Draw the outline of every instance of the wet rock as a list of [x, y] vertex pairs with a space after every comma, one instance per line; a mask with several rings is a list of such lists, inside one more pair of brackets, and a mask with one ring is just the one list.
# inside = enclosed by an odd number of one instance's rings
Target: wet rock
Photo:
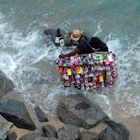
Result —
[[51, 137], [56, 138], [57, 136], [57, 132], [55, 128], [56, 127], [51, 126], [53, 125], [47, 124], [46, 125], [42, 127], [43, 132], [46, 137]]
[[15, 132], [13, 132], [9, 134], [8, 135], [6, 139], [7, 140], [16, 140], [17, 136]]
[[79, 128], [77, 126], [71, 125], [65, 125], [65, 126], [59, 129], [58, 132], [58, 139], [61, 140], [78, 140], [80, 136], [79, 132]]
[[76, 94], [74, 95], [70, 95], [66, 96], [62, 99], [60, 100], [58, 105], [57, 112], [59, 119], [63, 122], [67, 124], [72, 124], [81, 127], [85, 127], [83, 128], [89, 129], [93, 127], [102, 121], [108, 118], [108, 117], [99, 106], [97, 103], [91, 103], [84, 95], [80, 94]]
[[0, 140], [5, 140], [7, 136], [9, 131], [12, 124], [10, 123], [6, 120], [0, 115]]
[[59, 139], [53, 138], [46, 138], [46, 140], [57, 140]]
[[80, 102], [82, 103], [77, 104], [75, 107], [76, 110], [83, 110], [87, 109], [91, 107], [91, 105], [85, 102]]
[[45, 114], [39, 106], [36, 106], [35, 109], [35, 111], [39, 121], [42, 122], [48, 122], [48, 120]]
[[14, 86], [13, 82], [9, 79], [7, 77], [1, 70], [0, 72], [0, 97], [5, 94], [12, 90], [13, 90]]
[[[46, 29], [44, 32], [44, 33], [46, 36], [50, 36], [54, 44], [55, 42], [56, 33], [57, 29]], [[66, 37], [66, 32], [62, 29], [60, 29], [61, 33], [62, 34], [65, 39]]]
[[128, 140], [129, 135], [129, 131], [127, 129], [123, 124], [114, 122], [115, 121], [106, 121], [106, 124], [109, 126], [99, 134], [99, 140]]
[[53, 138], [46, 138], [46, 140], [57, 140], [59, 139]]
[[26, 108], [24, 104], [24, 103], [21, 102], [16, 100], [10, 99], [0, 99], [0, 114], [7, 120], [13, 123], [15, 123], [13, 124], [19, 128], [21, 128], [31, 130], [35, 130], [36, 128], [33, 122], [30, 117], [29, 113], [28, 113]]
[[59, 139], [53, 138], [46, 138], [46, 140], [57, 140]]
[[80, 135], [80, 140], [98, 140], [98, 135], [96, 133], [85, 131], [86, 132], [81, 132]]

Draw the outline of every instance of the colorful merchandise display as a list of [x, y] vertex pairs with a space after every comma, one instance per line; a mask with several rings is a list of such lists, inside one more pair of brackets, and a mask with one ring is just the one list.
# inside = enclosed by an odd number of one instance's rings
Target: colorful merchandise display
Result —
[[115, 64], [116, 56], [116, 55], [111, 52], [99, 52], [101, 53], [96, 53], [80, 55], [73, 56], [64, 58], [58, 59], [56, 63], [58, 66], [58, 71], [61, 77], [61, 81], [63, 82], [65, 88], [66, 87], [74, 87], [79, 89], [83, 88], [86, 90], [93, 89], [97, 89], [101, 88], [108, 87], [112, 88], [114, 84], [117, 80], [118, 76]]

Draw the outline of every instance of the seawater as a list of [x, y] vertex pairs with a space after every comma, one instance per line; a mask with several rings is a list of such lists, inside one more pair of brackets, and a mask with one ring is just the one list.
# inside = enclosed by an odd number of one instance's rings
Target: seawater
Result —
[[[55, 114], [57, 104], [60, 98], [67, 94], [79, 93], [84, 94], [92, 101], [96, 100], [104, 110], [106, 112], [111, 116], [112, 102], [117, 103], [122, 110], [120, 115], [131, 116], [140, 115], [140, 97], [139, 93], [140, 89], [140, 63], [139, 59], [140, 55], [140, 11], [140, 0], [120, 0], [116, 1], [110, 0], [104, 0], [100, 1], [94, 0], [70, 0], [72, 1], [63, 0], [0, 0], [0, 69], [11, 79], [12, 79], [17, 89], [23, 92], [26, 99], [31, 101], [34, 104], [38, 104], [47, 112], [51, 114]], [[59, 79], [55, 62], [61, 52], [70, 52], [73, 48], [67, 50], [64, 48], [56, 48], [49, 37], [48, 39], [42, 32], [47, 28], [57, 28], [58, 26], [67, 32], [76, 28], [77, 28], [91, 35], [97, 36], [107, 43], [109, 49], [117, 55], [117, 66], [119, 77], [118, 81], [113, 89], [107, 89], [100, 91], [92, 91], [88, 92], [83, 90], [81, 91], [71, 88], [65, 89]]]

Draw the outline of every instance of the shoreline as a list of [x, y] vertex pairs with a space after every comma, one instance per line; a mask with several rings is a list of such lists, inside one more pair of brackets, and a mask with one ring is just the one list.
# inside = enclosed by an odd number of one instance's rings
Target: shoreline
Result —
[[[31, 131], [23, 129], [20, 129], [15, 126], [14, 125], [11, 129], [11, 132], [15, 132], [17, 135], [17, 140], [22, 136], [30, 132], [30, 133], [35, 132], [41, 133], [42, 129], [42, 125], [45, 124], [40, 122], [39, 121], [35, 113], [34, 109], [32, 105], [29, 101], [25, 101], [24, 95], [23, 94], [19, 94], [19, 92], [15, 93], [15, 91], [13, 92], [11, 92], [4, 96], [2, 97], [5, 98], [10, 98], [14, 99], [19, 100], [25, 103], [27, 109], [31, 117], [37, 128], [36, 129], [36, 130], [31, 132]], [[124, 124], [126, 126], [130, 133], [129, 138], [129, 140], [139, 140], [140, 134], [139, 135], [140, 125], [140, 115], [132, 117], [124, 118], [120, 115], [119, 116], [120, 111], [114, 104], [112, 107], [112, 119], [117, 122], [120, 123]], [[56, 129], [57, 130], [63, 126], [65, 125], [57, 118], [57, 116], [52, 115], [45, 113], [49, 121], [45, 123], [48, 124], [49, 124], [53, 125]], [[106, 127], [105, 125], [101, 123], [94, 127], [90, 129], [88, 129], [88, 131], [97, 133], [97, 134]], [[80, 130], [81, 132], [87, 130], [83, 128], [80, 128]]]

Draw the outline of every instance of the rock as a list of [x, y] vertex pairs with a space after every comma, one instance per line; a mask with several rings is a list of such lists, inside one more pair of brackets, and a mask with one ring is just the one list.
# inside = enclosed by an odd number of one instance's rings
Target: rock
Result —
[[[55, 43], [55, 41], [56, 33], [57, 29], [46, 29], [44, 32], [44, 34], [51, 37], [53, 43]], [[67, 38], [64, 36], [66, 36], [66, 32], [62, 29], [60, 29], [61, 33], [63, 36], [63, 37]]]
[[36, 108], [35, 106], [35, 111], [38, 118], [40, 122], [48, 122], [48, 120], [45, 114], [38, 105]]
[[47, 124], [46, 125], [42, 127], [43, 132], [46, 137], [51, 137], [56, 138], [57, 134], [57, 132], [55, 128], [56, 127], [51, 126], [53, 125]]
[[127, 129], [123, 124], [114, 122], [115, 121], [106, 121], [106, 124], [109, 126], [99, 134], [99, 138], [101, 138], [98, 140], [128, 140], [129, 134], [129, 133]]
[[57, 140], [59, 139], [53, 138], [46, 138], [46, 140]]
[[53, 138], [46, 138], [46, 140], [57, 140], [59, 139]]
[[13, 82], [9, 79], [7, 78], [5, 74], [1, 71], [0, 72], [0, 97], [12, 90], [13, 90], [14, 86]]
[[21, 140], [58, 140], [55, 138], [48, 138], [44, 137], [39, 134], [36, 133], [30, 134], [30, 133], [23, 136], [20, 138], [18, 139]]
[[96, 133], [85, 131], [86, 132], [81, 132], [80, 135], [80, 140], [98, 140], [98, 135]]
[[16, 140], [17, 136], [15, 132], [13, 132], [9, 134], [8, 135], [6, 139], [7, 140]]
[[24, 103], [21, 102], [13, 99], [0, 99], [0, 114], [7, 120], [13, 123], [15, 123], [13, 124], [19, 128], [21, 128], [31, 130], [35, 130], [36, 128], [33, 122], [30, 117], [29, 113], [28, 113], [26, 108], [24, 104]]
[[9, 131], [12, 124], [10, 123], [6, 120], [0, 115], [0, 140], [5, 140], [7, 137]]
[[78, 140], [80, 136], [79, 132], [79, 128], [77, 126], [71, 125], [65, 125], [65, 126], [59, 129], [58, 132], [58, 139], [61, 140]]
[[93, 127], [102, 121], [108, 118], [108, 117], [99, 106], [97, 103], [91, 103], [84, 95], [80, 94], [76, 94], [74, 95], [70, 95], [66, 96], [62, 99], [60, 100], [58, 105], [57, 112], [59, 119], [63, 122], [67, 124], [72, 124], [81, 127], [85, 127], [83, 128], [89, 129]]

